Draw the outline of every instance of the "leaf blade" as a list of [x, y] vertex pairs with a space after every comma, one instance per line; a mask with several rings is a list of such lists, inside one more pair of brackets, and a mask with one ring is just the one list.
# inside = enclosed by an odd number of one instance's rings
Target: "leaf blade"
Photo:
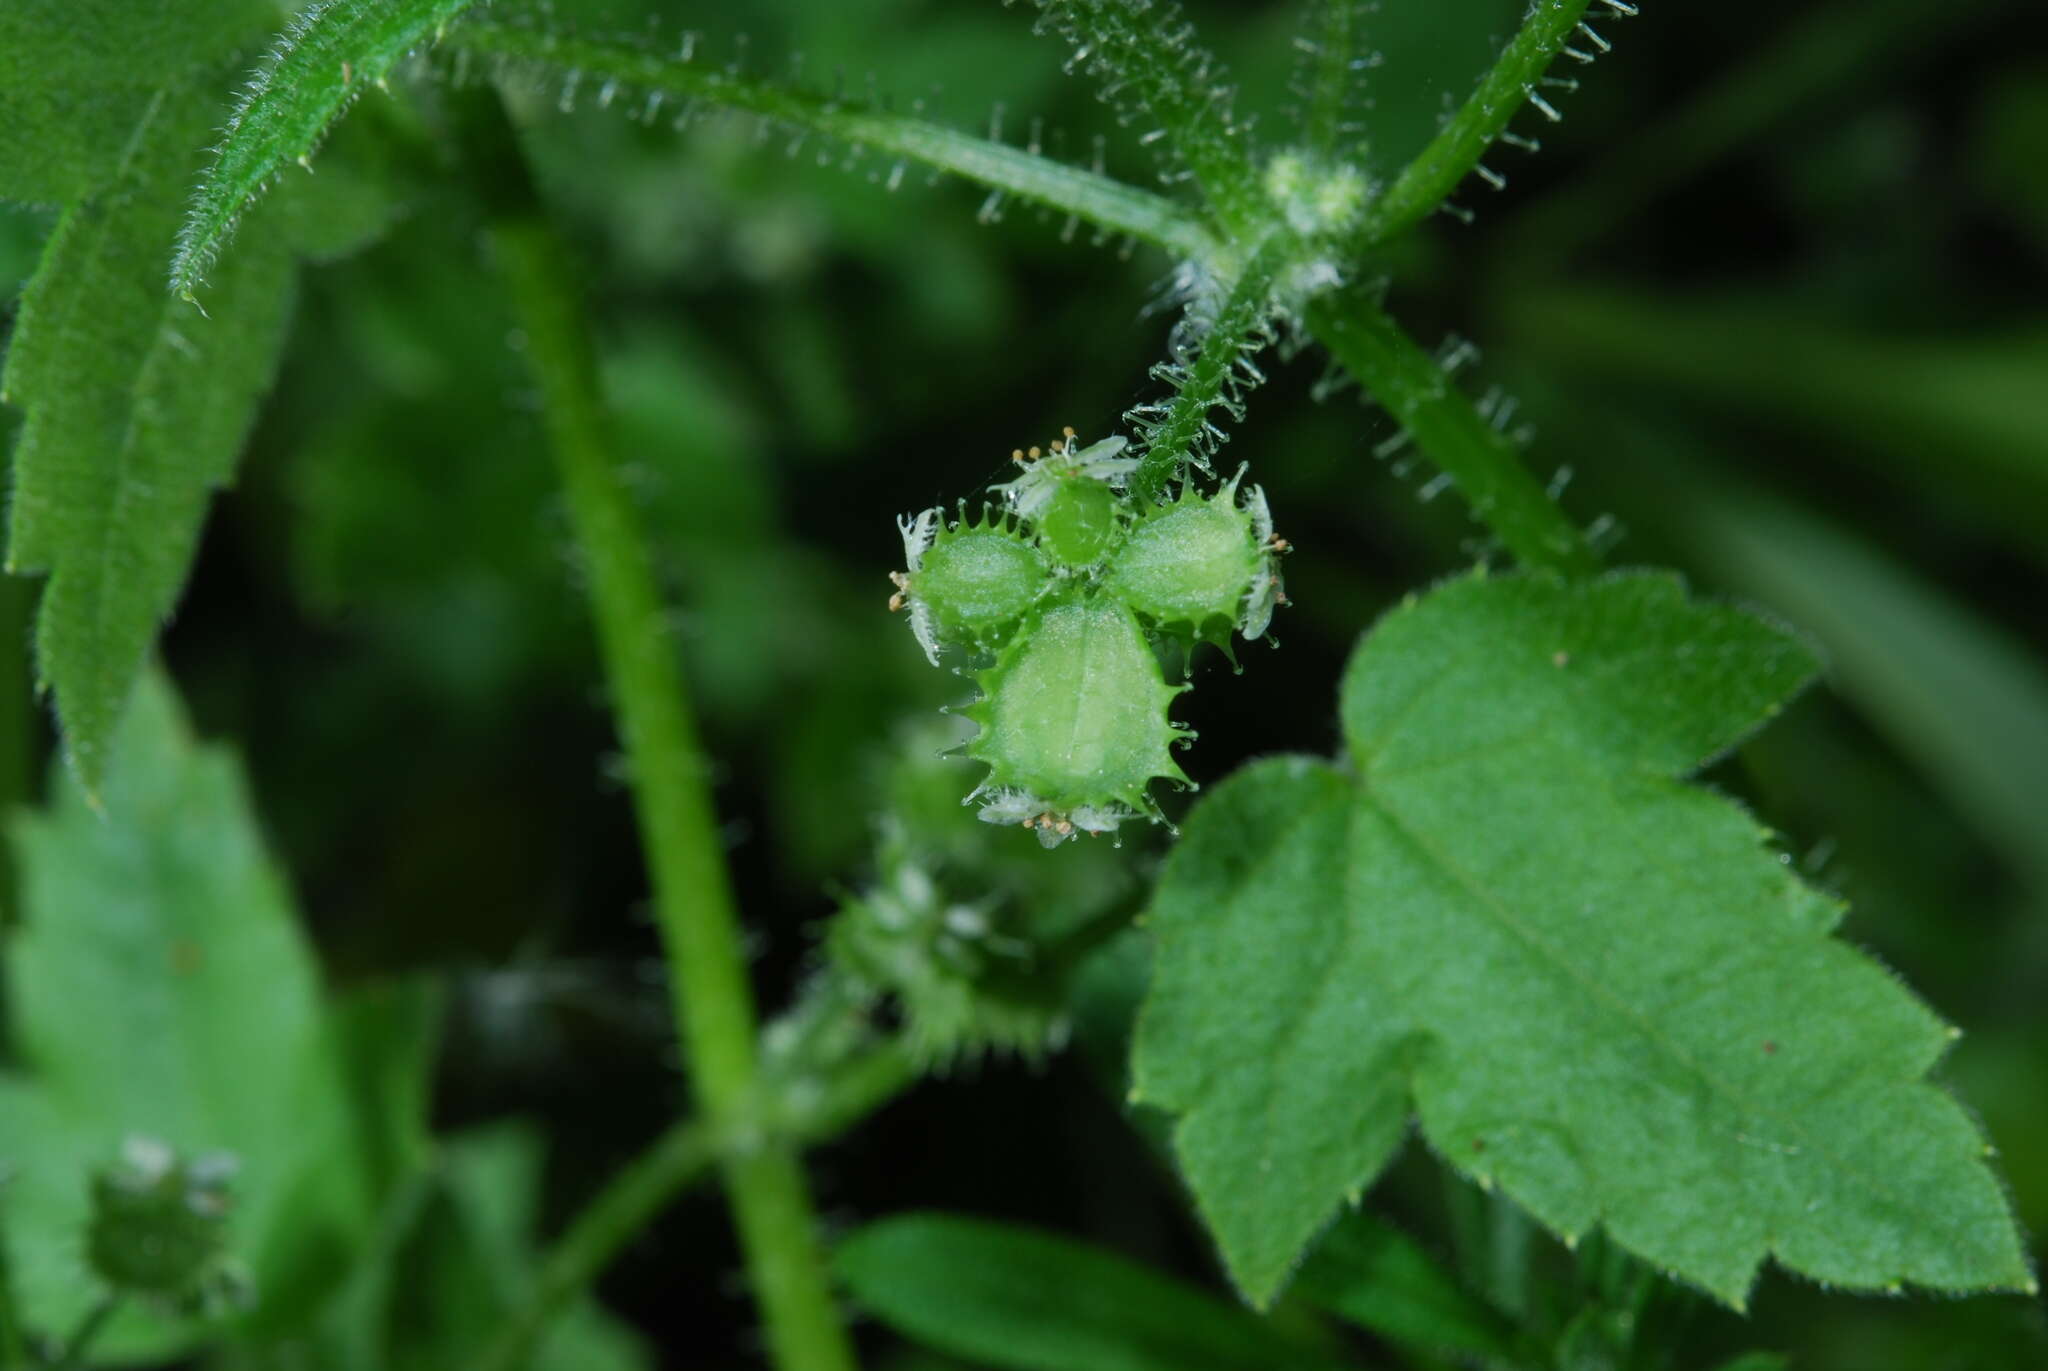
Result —
[[[1829, 936], [1839, 908], [1793, 876], [1743, 811], [1677, 779], [1734, 742], [1813, 672], [1811, 652], [1763, 620], [1686, 600], [1674, 577], [1623, 575], [1575, 586], [1536, 577], [1458, 580], [1388, 616], [1353, 656], [1342, 710], [1357, 770], [1266, 801], [1335, 813], [1337, 782], [1351, 787], [1340, 892], [1326, 889], [1332, 820], [1320, 819], [1321, 867], [1281, 899], [1342, 910], [1309, 940], [1203, 873], [1275, 851], [1275, 837], [1257, 826], [1192, 818], [1153, 908], [1159, 956], [1134, 1063], [1141, 1087], [1182, 1114], [1176, 1143], [1236, 1279], [1256, 1301], [1271, 1297], [1315, 1227], [1379, 1169], [1312, 1167], [1319, 1139], [1384, 1111], [1382, 1103], [1303, 1112], [1311, 1123], [1268, 1138], [1262, 1155], [1228, 1134], [1233, 1110], [1262, 1091], [1338, 1101], [1336, 1079], [1404, 1033], [1415, 1045], [1392, 1090], [1410, 1089], [1424, 1135], [1454, 1167], [1509, 1194], [1569, 1240], [1600, 1222], [1622, 1245], [1739, 1307], [1763, 1258], [1852, 1287], [2032, 1288], [2031, 1276], [1975, 1128], [1954, 1100], [1923, 1080], [1953, 1034], [1875, 964]], [[1255, 1006], [1280, 996], [1260, 975], [1290, 988], [1299, 1001], [1277, 1018]], [[1231, 1212], [1232, 1197], [1254, 1186], [1280, 1195]], [[1192, 1024], [1205, 1011], [1221, 1024], [1205, 1038]]]

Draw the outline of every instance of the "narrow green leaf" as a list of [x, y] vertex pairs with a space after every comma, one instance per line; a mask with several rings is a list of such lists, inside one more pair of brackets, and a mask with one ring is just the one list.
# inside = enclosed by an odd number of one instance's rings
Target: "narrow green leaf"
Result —
[[1236, 1371], [1324, 1365], [1253, 1315], [1111, 1253], [1041, 1231], [940, 1214], [918, 1214], [884, 1220], [854, 1235], [838, 1249], [837, 1269], [859, 1301], [898, 1330], [945, 1352], [1014, 1371]]
[[753, 114], [965, 178], [1001, 192], [1067, 214], [1112, 233], [1127, 234], [1179, 256], [1207, 261], [1219, 251], [1217, 243], [1196, 215], [1166, 199], [1102, 175], [922, 119], [901, 115], [862, 101], [822, 95], [757, 79], [679, 54], [655, 52], [624, 41], [599, 41], [570, 37], [479, 16], [449, 31], [448, 48], [498, 59], [513, 81], [546, 73], [578, 72], [587, 80], [610, 82], [640, 97], [654, 95]]
[[1223, 63], [1199, 42], [1194, 27], [1174, 0], [1035, 0], [1041, 12], [1040, 26], [1057, 32], [1074, 50], [1074, 64], [1101, 82], [1103, 96], [1125, 121], [1151, 124], [1142, 137], [1160, 151], [1162, 180], [1171, 185], [1191, 178], [1214, 213], [1237, 237], [1250, 238], [1267, 214], [1251, 151], [1250, 128], [1234, 112], [1235, 92]]
[[226, 483], [282, 345], [291, 281], [290, 256], [277, 236], [266, 235], [221, 275], [212, 318], [161, 289], [161, 257], [175, 233], [191, 156], [216, 118], [209, 79], [158, 93], [139, 123], [117, 177], [63, 215], [24, 297], [0, 392], [26, 412], [16, 450], [7, 570], [16, 574], [48, 572], [35, 635], [39, 678], [54, 691], [68, 756], [89, 791], [97, 783], [106, 744], [158, 627], [180, 594], [212, 490]]
[[170, 273], [172, 290], [189, 298], [213, 264], [244, 213], [276, 178], [295, 162], [308, 164], [322, 137], [361, 92], [382, 81], [398, 61], [426, 41], [476, 0], [322, 0], [295, 19], [238, 100], [178, 237]]
[[[11, 1046], [24, 1074], [0, 1075], [0, 1158], [10, 1166], [7, 1228], [28, 1321], [41, 1328], [70, 1327], [94, 1296], [82, 1265], [79, 1237], [86, 1213], [85, 1168], [112, 1157], [130, 1134], [160, 1139], [189, 1154], [223, 1149], [240, 1157], [231, 1243], [252, 1269], [262, 1296], [259, 1318], [289, 1321], [329, 1291], [348, 1255], [366, 1240], [375, 1202], [310, 949], [297, 925], [288, 890], [256, 831], [241, 771], [229, 755], [194, 744], [167, 684], [150, 675], [120, 729], [98, 813], [75, 786], [65, 785], [50, 811], [20, 818], [12, 831], [22, 873], [24, 924], [9, 944], [6, 971]], [[118, 1321], [102, 1348], [111, 1357], [162, 1359], [194, 1331], [161, 1318]]]
[[1438, 1352], [1497, 1358], [1509, 1358], [1514, 1350], [1514, 1332], [1502, 1315], [1471, 1294], [1406, 1234], [1362, 1211], [1342, 1217], [1318, 1243], [1295, 1281], [1294, 1295], [1396, 1342]]
[[166, 4], [159, 0], [9, 0], [0, 6], [0, 198], [59, 205], [84, 197], [115, 171], [138, 119], [167, 80], [180, 81], [197, 66], [213, 64], [273, 21], [276, 7], [265, 0], [215, 0], [194, 4]]
[[1679, 779], [1737, 742], [1813, 675], [1813, 654], [1798, 640], [1749, 614], [1687, 601], [1675, 577], [1634, 573], [1576, 585], [1535, 577], [1460, 579], [1388, 615], [1354, 654], [1342, 695], [1351, 773], [1294, 758], [1253, 767], [1198, 806], [1155, 898], [1156, 971], [1134, 1052], [1140, 1096], [1181, 1114], [1176, 1148], [1235, 1278], [1255, 1301], [1271, 1300], [1314, 1230], [1375, 1175], [1398, 1139], [1411, 1101], [1431, 1146], [1481, 1185], [1498, 1185], [1568, 1241], [1600, 1224], [1629, 1251], [1739, 1307], [1764, 1257], [1823, 1280], [1855, 1288], [2032, 1289], [2034, 1284], [1978, 1131], [1950, 1097], [1923, 1079], [1954, 1034], [1874, 963], [1829, 935], [1840, 910], [1797, 878], [1743, 811]]

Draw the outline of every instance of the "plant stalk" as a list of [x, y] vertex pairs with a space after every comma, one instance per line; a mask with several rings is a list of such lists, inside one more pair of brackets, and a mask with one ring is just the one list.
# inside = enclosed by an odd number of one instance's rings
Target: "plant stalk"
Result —
[[1209, 261], [1220, 247], [1201, 219], [1179, 204], [1107, 176], [924, 119], [749, 77], [721, 66], [639, 49], [628, 44], [555, 35], [494, 18], [486, 12], [451, 29], [443, 43], [448, 49], [549, 71], [573, 71], [673, 100], [680, 110], [701, 105], [771, 120], [795, 131], [814, 133], [898, 159], [885, 178], [892, 189], [902, 180], [904, 166], [913, 162], [989, 187], [992, 191], [1070, 215], [1103, 231], [1156, 245], [1174, 256]]
[[[541, 205], [499, 94], [489, 88], [455, 93], [449, 109], [488, 217], [488, 233], [524, 333], [528, 360], [542, 392], [546, 425], [578, 546], [586, 562], [600, 653], [628, 762], [635, 808], [667, 960], [682, 1045], [695, 1095], [714, 1126], [736, 1132], [754, 1094], [756, 1019], [733, 897], [711, 800], [705, 762], [648, 549], [602, 400], [594, 348], [568, 252]], [[805, 1179], [792, 1144], [762, 1136], [725, 1154], [723, 1174], [775, 1365], [786, 1371], [851, 1371], [855, 1360], [829, 1288]]]
[[[709, 1119], [695, 1118], [678, 1122], [612, 1177], [571, 1223], [544, 1260], [537, 1286], [490, 1346], [481, 1363], [482, 1371], [521, 1371], [553, 1319], [588, 1290], [597, 1277], [652, 1220], [714, 1169], [726, 1145]], [[872, 1049], [840, 1067], [822, 1084], [825, 1097], [787, 1137], [793, 1143], [821, 1141], [844, 1130], [897, 1095], [918, 1076], [912, 1058], [894, 1042]]]
[[1584, 535], [1522, 463], [1516, 444], [1480, 413], [1433, 356], [1413, 340], [1365, 292], [1354, 290], [1316, 300], [1306, 314], [1310, 330], [1411, 436], [1427, 457], [1449, 476], [1474, 513], [1524, 565], [1570, 575], [1585, 575], [1597, 569], [1597, 557]]
[[1542, 76], [1581, 23], [1590, 0], [1540, 0], [1473, 93], [1430, 143], [1403, 169], [1369, 212], [1360, 234], [1365, 247], [1382, 243], [1434, 211], [1474, 168], [1524, 104], [1541, 101], [1537, 88]]

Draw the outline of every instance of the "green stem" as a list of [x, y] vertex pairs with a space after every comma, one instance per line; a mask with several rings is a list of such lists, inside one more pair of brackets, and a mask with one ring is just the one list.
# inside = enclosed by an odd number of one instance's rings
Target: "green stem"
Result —
[[1426, 456], [1449, 476], [1474, 513], [1523, 564], [1571, 575], [1587, 574], [1597, 568], [1596, 556], [1582, 533], [1523, 465], [1515, 444], [1483, 417], [1432, 356], [1412, 339], [1365, 293], [1353, 291], [1316, 300], [1307, 311], [1308, 328], [1411, 436]]
[[1354, 64], [1359, 62], [1365, 49], [1364, 35], [1367, 6], [1358, 0], [1326, 0], [1317, 6], [1313, 31], [1308, 37], [1300, 79], [1303, 88], [1302, 135], [1304, 145], [1324, 159], [1334, 158], [1341, 142], [1350, 131], [1346, 118], [1356, 80]]
[[78, 1371], [86, 1365], [85, 1358], [91, 1346], [105, 1325], [118, 1310], [122, 1302], [120, 1294], [109, 1292], [101, 1295], [88, 1311], [65, 1344], [55, 1366], [55, 1371]]
[[[472, 90], [452, 98], [449, 106], [489, 218], [488, 231], [526, 339], [527, 357], [542, 391], [546, 422], [574, 534], [585, 559], [602, 660], [630, 769], [632, 790], [689, 1073], [704, 1113], [722, 1128], [743, 1119], [754, 1091], [756, 1021], [736, 914], [699, 741], [648, 549], [601, 397], [595, 354], [567, 249], [546, 216], [497, 93]], [[791, 1146], [763, 1137], [728, 1154], [723, 1173], [776, 1365], [787, 1371], [847, 1371], [855, 1362], [827, 1282], [805, 1180]]]
[[1524, 103], [1537, 98], [1536, 85], [1580, 23], [1590, 0], [1541, 0], [1461, 109], [1399, 174], [1370, 210], [1360, 233], [1365, 247], [1384, 242], [1434, 211], [1473, 169]]
[[1156, 146], [1168, 179], [1190, 178], [1230, 237], [1241, 241], [1252, 236], [1268, 216], [1249, 130], [1233, 112], [1234, 91], [1223, 63], [1196, 40], [1195, 31], [1175, 5], [1142, 0], [1035, 0], [1044, 25], [1055, 29], [1074, 51], [1072, 63], [1100, 81], [1101, 96], [1117, 109], [1123, 122], [1151, 122], [1141, 141]]
[[452, 28], [443, 43], [447, 48], [551, 70], [577, 72], [584, 81], [628, 86], [640, 99], [655, 93], [686, 106], [692, 102], [759, 115], [798, 130], [814, 132], [963, 177], [1019, 199], [1043, 205], [1103, 229], [1153, 244], [1176, 256], [1211, 261], [1219, 245], [1195, 215], [1167, 199], [1099, 174], [926, 120], [770, 83], [721, 68], [622, 44], [571, 38], [480, 17]]
[[[679, 1195], [696, 1184], [716, 1165], [724, 1149], [717, 1127], [707, 1119], [690, 1119], [674, 1125], [646, 1151], [617, 1173], [576, 1217], [545, 1259], [537, 1286], [481, 1360], [482, 1371], [522, 1371], [552, 1320], [583, 1294], [620, 1251]], [[823, 1086], [824, 1096], [789, 1133], [789, 1142], [817, 1142], [837, 1134], [886, 1103], [917, 1078], [913, 1062], [901, 1048], [893, 1043], [871, 1050], [841, 1067]]]
[[1141, 463], [1130, 482], [1133, 493], [1142, 501], [1158, 501], [1191, 459], [1206, 467], [1209, 452], [1227, 437], [1208, 419], [1211, 410], [1221, 406], [1235, 419], [1242, 419], [1241, 393], [1258, 377], [1245, 366], [1270, 336], [1263, 331], [1270, 317], [1273, 286], [1292, 241], [1276, 234], [1249, 260], [1203, 334], [1199, 352], [1190, 360], [1180, 358], [1154, 367], [1152, 377], [1173, 383], [1176, 392], [1167, 400], [1138, 407], [1125, 416], [1146, 442]]

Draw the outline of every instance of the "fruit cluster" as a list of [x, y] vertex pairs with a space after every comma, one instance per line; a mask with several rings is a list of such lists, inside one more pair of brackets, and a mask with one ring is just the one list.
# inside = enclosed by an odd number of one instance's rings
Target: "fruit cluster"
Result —
[[1243, 471], [1206, 495], [1189, 482], [1163, 504], [1140, 501], [1127, 487], [1139, 464], [1120, 436], [1079, 448], [1070, 429], [1048, 448], [1013, 454], [1024, 470], [1017, 479], [991, 488], [998, 499], [970, 518], [964, 504], [950, 523], [937, 507], [900, 520], [908, 570], [896, 573], [892, 608], [907, 609], [914, 634], [935, 666], [945, 650], [966, 656], [981, 695], [965, 712], [981, 729], [964, 750], [990, 770], [968, 800], [980, 802], [984, 821], [1023, 824], [1050, 847], [1079, 832], [1108, 833], [1133, 816], [1163, 819], [1147, 788], [1155, 778], [1190, 785], [1170, 752], [1194, 736], [1169, 720], [1169, 705], [1189, 685], [1168, 685], [1158, 651], [1177, 644], [1183, 661], [1203, 641], [1230, 651], [1232, 634], [1260, 638], [1281, 595], [1276, 559], [1286, 545], [1274, 536], [1265, 499], [1258, 486], [1240, 488]]

